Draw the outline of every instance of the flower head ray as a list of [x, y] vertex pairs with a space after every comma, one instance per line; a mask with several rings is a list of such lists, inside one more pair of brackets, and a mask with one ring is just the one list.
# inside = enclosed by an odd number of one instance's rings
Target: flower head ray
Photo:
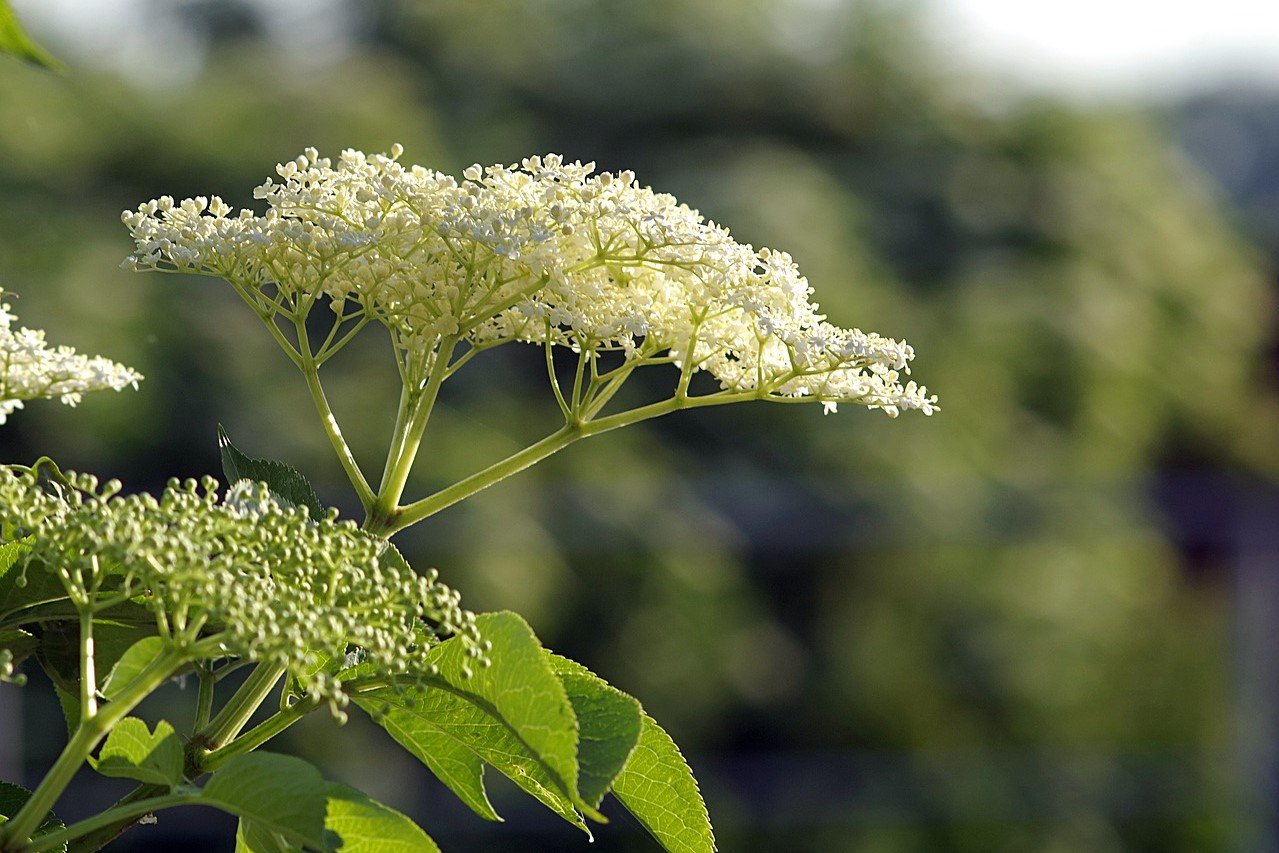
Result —
[[811, 300], [812, 290], [790, 255], [737, 242], [727, 230], [671, 196], [641, 185], [630, 171], [595, 173], [593, 166], [551, 154], [526, 158], [518, 164], [466, 168], [461, 179], [427, 168], [400, 164], [400, 145], [385, 156], [347, 150], [334, 162], [310, 148], [254, 191], [268, 210], [235, 212], [219, 198], [156, 199], [122, 215], [137, 245], [126, 266], [207, 274], [227, 278], [260, 312], [298, 318], [325, 297], [340, 320], [375, 319], [390, 331], [406, 386], [421, 390], [439, 359], [514, 341], [569, 347], [592, 355], [616, 350], [638, 365], [671, 362], [680, 368], [684, 388], [693, 372], [708, 371], [725, 392], [755, 392], [761, 399], [808, 399], [826, 404], [853, 403], [895, 415], [904, 410], [936, 411], [936, 399], [915, 383], [903, 381], [915, 352], [906, 342], [830, 324]]
[[48, 346], [44, 331], [23, 327], [15, 327], [16, 318], [9, 304], [0, 302], [0, 424], [5, 423], [8, 415], [22, 407], [24, 401], [36, 399], [57, 399], [68, 405], [75, 406], [84, 393], [101, 390], [122, 390], [126, 387], [136, 387], [142, 376], [132, 369], [100, 356], [85, 356], [66, 346]]

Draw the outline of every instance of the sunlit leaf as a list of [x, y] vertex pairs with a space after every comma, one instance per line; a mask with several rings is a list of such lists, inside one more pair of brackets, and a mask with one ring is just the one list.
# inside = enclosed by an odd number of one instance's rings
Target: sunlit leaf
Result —
[[434, 773], [477, 813], [491, 820], [498, 819], [483, 790], [483, 763], [490, 764], [566, 820], [586, 830], [580, 811], [598, 820], [603, 817], [577, 793], [577, 723], [571, 703], [544, 650], [525, 621], [513, 613], [482, 614], [477, 620], [481, 636], [492, 643], [490, 667], [479, 666], [459, 640], [449, 640], [433, 649], [430, 658], [440, 672], [424, 686], [397, 690], [389, 688], [358, 695], [353, 701], [373, 715], [393, 737], [427, 765]]
[[135, 717], [127, 717], [113, 727], [98, 756], [95, 767], [98, 772], [107, 776], [135, 779], [141, 782], [172, 787], [181, 782], [184, 762], [183, 747], [172, 726], [164, 720], [157, 723], [152, 733], [145, 722]]
[[613, 793], [666, 850], [672, 853], [712, 853], [716, 848], [712, 827], [696, 781], [687, 763], [671, 738], [652, 718], [645, 714], [639, 741], [625, 767], [613, 784]]

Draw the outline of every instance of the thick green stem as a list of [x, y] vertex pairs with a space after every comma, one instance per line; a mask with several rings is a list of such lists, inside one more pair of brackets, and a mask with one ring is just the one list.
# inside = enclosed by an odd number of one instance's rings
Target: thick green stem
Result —
[[320, 702], [312, 699], [305, 699], [290, 707], [280, 711], [257, 726], [241, 735], [222, 747], [206, 754], [200, 761], [199, 769], [204, 772], [211, 772], [233, 757], [253, 750], [284, 731], [307, 714], [319, 707]]
[[193, 731], [199, 731], [207, 726], [211, 716], [216, 680], [214, 673], [207, 665], [197, 664], [196, 670], [199, 686]]
[[424, 433], [448, 370], [450, 360], [458, 342], [455, 337], [441, 343], [420, 396], [410, 394], [411, 413], [404, 425], [402, 436], [397, 434], [388, 453], [387, 473], [364, 523], [365, 529], [377, 535], [389, 535], [393, 518], [398, 513], [399, 501], [405, 488]]
[[193, 737], [193, 746], [211, 751], [223, 746], [238, 735], [257, 709], [269, 695], [285, 671], [285, 667], [272, 664], [261, 664], [253, 670], [239, 689], [215, 717]]
[[84, 720], [93, 717], [97, 712], [97, 687], [94, 640], [93, 633], [93, 610], [91, 606], [85, 606], [80, 611], [79, 617], [81, 630], [80, 647], [80, 718]]
[[25, 847], [23, 853], [38, 853], [42, 851], [56, 849], [64, 844], [94, 831], [121, 823], [134, 821], [141, 816], [161, 809], [198, 803], [200, 799], [198, 790], [145, 799], [115, 807], [65, 828], [42, 836]]
[[125, 832], [143, 816], [138, 814], [128, 814], [124, 807], [137, 802], [161, 796], [169, 790], [167, 786], [152, 784], [142, 784], [114, 804], [113, 809], [121, 809], [116, 814], [121, 815], [117, 820], [90, 828], [82, 835], [71, 841], [68, 848], [68, 853], [95, 853]]
[[23, 849], [25, 842], [40, 824], [92, 751], [113, 726], [126, 716], [147, 696], [174, 674], [182, 663], [182, 654], [175, 650], [167, 650], [154, 660], [132, 681], [127, 689], [93, 716], [83, 719], [57, 760], [19, 812], [7, 823], [0, 827], [0, 850], [4, 853]]

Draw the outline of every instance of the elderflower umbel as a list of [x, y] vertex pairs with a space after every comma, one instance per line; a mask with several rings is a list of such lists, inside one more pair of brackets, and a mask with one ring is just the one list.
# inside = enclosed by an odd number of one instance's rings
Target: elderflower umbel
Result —
[[474, 616], [461, 608], [458, 593], [439, 582], [435, 571], [420, 577], [386, 544], [333, 515], [313, 520], [306, 509], [280, 505], [262, 485], [243, 481], [219, 501], [216, 481], [173, 483], [160, 495], [118, 495], [119, 482], [101, 485], [90, 475], [66, 475], [65, 483], [50, 485], [32, 472], [0, 470], [0, 522], [31, 537], [21, 571], [55, 571], [74, 598], [96, 590], [138, 596], [155, 612], [161, 635], [179, 644], [199, 641], [216, 646], [207, 657], [232, 657], [284, 667], [311, 695], [341, 704], [342, 683], [316, 665], [316, 660], [345, 661], [350, 646], [358, 647], [363, 674], [414, 677], [429, 673], [425, 655], [440, 634], [459, 634], [473, 657], [481, 657]]
[[136, 387], [142, 375], [123, 365], [99, 356], [85, 356], [66, 346], [49, 347], [43, 331], [24, 327], [15, 329], [16, 316], [10, 313], [11, 305], [0, 301], [0, 424], [4, 424], [9, 414], [22, 407], [24, 400], [55, 398], [72, 407], [79, 402], [83, 393], [100, 390], [121, 390], [128, 386]]
[[254, 192], [268, 206], [265, 214], [233, 210], [219, 198], [156, 199], [122, 215], [138, 247], [125, 266], [223, 276], [263, 314], [304, 315], [323, 295], [340, 318], [361, 317], [377, 320], [390, 329], [406, 384], [420, 386], [439, 353], [459, 343], [478, 350], [514, 340], [562, 345], [592, 353], [614, 352], [641, 363], [673, 362], [687, 373], [706, 370], [725, 391], [753, 393], [761, 398], [856, 403], [894, 416], [904, 409], [933, 413], [937, 401], [920, 385], [902, 380], [915, 353], [906, 342], [832, 325], [809, 298], [812, 291], [789, 254], [739, 243], [722, 227], [665, 193], [641, 185], [630, 171], [594, 174], [594, 163], [566, 162], [558, 155], [533, 156], [511, 166], [468, 167], [461, 179], [419, 166], [402, 166], [398, 144], [385, 156], [345, 150], [335, 163], [312, 149], [276, 168], [279, 180], [269, 179]]

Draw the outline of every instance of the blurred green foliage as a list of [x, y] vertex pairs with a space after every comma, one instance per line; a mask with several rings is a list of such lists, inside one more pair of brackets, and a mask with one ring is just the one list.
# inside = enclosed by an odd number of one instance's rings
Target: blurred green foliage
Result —
[[[690, 413], [585, 444], [414, 529], [401, 545], [418, 564], [437, 564], [473, 607], [519, 610], [545, 640], [639, 697], [693, 755], [725, 850], [1203, 850], [1248, 843], [1255, 819], [1233, 779], [1229, 591], [1221, 566], [1192, 561], [1169, 533], [1153, 489], [1160, 471], [1221, 470], [1268, 478], [1276, 471], [1277, 400], [1262, 390], [1274, 311], [1260, 258], [1231, 233], [1215, 193], [1147, 118], [1133, 111], [1008, 102], [986, 81], [948, 63], [907, 12], [780, 0], [380, 2], [354, 52], [337, 63], [296, 68], [249, 31], [221, 40], [195, 84], [141, 91], [88, 71], [60, 78], [0, 66], [0, 284], [22, 295], [17, 312], [60, 339], [138, 366], [148, 377], [140, 393], [87, 399], [80, 412], [32, 405], [0, 433], [6, 459], [51, 453], [65, 464], [152, 488], [168, 476], [216, 472], [215, 424], [221, 419], [249, 454], [284, 459], [311, 474], [324, 499], [353, 508], [300, 382], [232, 292], [208, 281], [142, 278], [116, 270], [129, 247], [116, 213], [151, 196], [213, 194], [248, 205], [250, 187], [305, 146], [382, 150], [403, 141], [407, 160], [450, 169], [550, 150], [624, 169], [733, 226], [740, 238], [793, 252], [834, 321], [910, 339], [920, 379], [942, 396], [943, 413], [929, 420], [760, 406]], [[409, 495], [473, 470], [554, 428], [537, 352], [505, 347], [476, 362], [446, 399]], [[395, 378], [382, 341], [373, 334], [334, 362], [330, 396], [356, 453], [374, 468], [392, 424]], [[295, 743], [376, 797], [412, 813], [417, 773], [393, 763], [371, 731], [334, 750], [315, 743], [322, 721]], [[563, 841], [510, 841], [508, 827], [484, 848]], [[485, 829], [461, 815], [458, 839]]]

